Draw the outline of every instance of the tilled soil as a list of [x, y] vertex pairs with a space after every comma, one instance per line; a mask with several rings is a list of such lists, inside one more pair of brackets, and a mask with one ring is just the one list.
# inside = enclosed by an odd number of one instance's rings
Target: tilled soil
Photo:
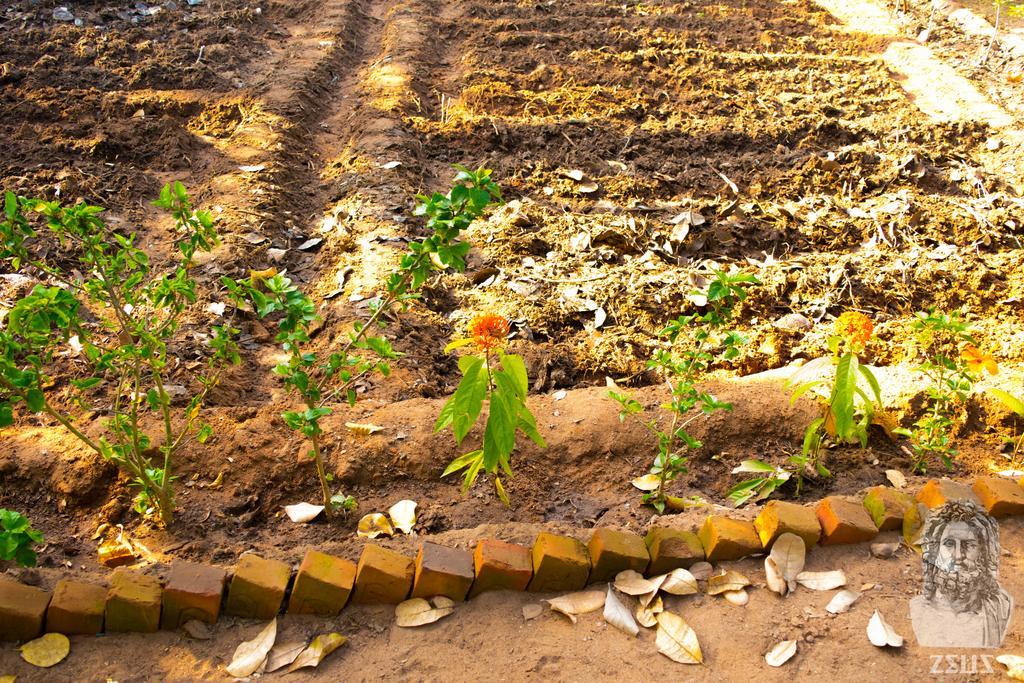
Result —
[[[178, 178], [217, 219], [225, 243], [196, 270], [203, 289], [177, 351], [183, 370], [205, 354], [195, 335], [217, 321], [205, 303], [223, 299], [217, 278], [275, 267], [304, 284], [324, 316], [314, 341], [323, 350], [344, 339], [422, 224], [410, 216], [415, 194], [446, 189], [454, 163], [493, 168], [508, 202], [467, 234], [473, 245], [468, 273], [443, 275], [427, 285], [422, 303], [390, 323], [385, 333], [403, 354], [392, 378], [365, 383], [354, 411], [340, 406], [329, 423], [327, 455], [340, 487], [361, 500], [360, 515], [409, 497], [420, 502], [421, 532], [438, 533], [494, 522], [645, 525], [651, 516], [627, 481], [646, 471], [654, 446], [638, 424], [620, 424], [603, 388], [609, 376], [654, 409], [663, 398], [644, 367], [665, 322], [696, 306], [689, 296], [717, 268], [742, 267], [762, 279], [740, 311], [738, 326], [750, 338], [740, 357], [712, 385], [737, 406], [701, 426], [705, 444], [675, 492], [722, 503], [737, 462], [753, 456], [780, 463], [798, 447], [810, 406], [789, 406], [776, 375], [746, 377], [823, 354], [833, 315], [855, 308], [877, 322], [869, 362], [894, 366], [887, 392], [895, 415], [909, 424], [922, 409], [921, 389], [907, 369], [915, 362], [908, 324], [918, 310], [963, 308], [974, 322], [979, 342], [1005, 364], [997, 383], [1018, 388], [1024, 353], [1024, 201], [1020, 141], [978, 123], [933, 123], [910, 102], [878, 57], [887, 40], [848, 32], [809, 0], [693, 2], [366, 0], [170, 3], [151, 15], [128, 3], [80, 2], [68, 7], [83, 25], [53, 19], [58, 3], [24, 1], [0, 9], [0, 180], [18, 193], [105, 205], [114, 221], [136, 227], [155, 258], [168, 254], [167, 225], [148, 204], [163, 182]], [[276, 353], [268, 327], [241, 313], [243, 362], [214, 393], [208, 415], [217, 432], [208, 448], [188, 448], [179, 459], [181, 518], [169, 532], [134, 519], [124, 480], [52, 425], [29, 416], [0, 437], [0, 505], [27, 511], [51, 542], [42, 561], [95, 568], [92, 534], [99, 522], [122, 523], [160, 559], [185, 557], [228, 564], [249, 548], [297, 560], [302, 546], [343, 538], [346, 554], [358, 554], [354, 518], [297, 528], [283, 521], [279, 506], [318, 495], [312, 467], [298, 459], [305, 448], [276, 417], [290, 403], [270, 371]], [[511, 347], [528, 360], [532, 405], [552, 446], [545, 452], [526, 447], [515, 457], [510, 511], [483, 484], [467, 497], [437, 476], [456, 451], [450, 437], [429, 432], [441, 403], [459, 380], [454, 356], [441, 350], [481, 310], [506, 314], [517, 331]], [[868, 450], [838, 449], [829, 461], [836, 478], [809, 484], [808, 497], [882, 483], [886, 467], [908, 470], [906, 455], [879, 431]], [[965, 407], [960, 476], [1000, 463], [1000, 437], [1013, 422], [985, 398]], [[1024, 85], [1007, 77], [1013, 67], [998, 53], [989, 68], [954, 64], [1022, 125]], [[346, 433], [348, 420], [373, 421], [386, 431], [365, 439]], [[935, 50], [955, 63], [956, 37], [936, 30]], [[32, 283], [5, 275], [0, 294], [9, 303]], [[795, 312], [815, 324], [809, 329], [783, 329], [777, 322]], [[586, 669], [564, 667], [553, 675], [570, 679]]]

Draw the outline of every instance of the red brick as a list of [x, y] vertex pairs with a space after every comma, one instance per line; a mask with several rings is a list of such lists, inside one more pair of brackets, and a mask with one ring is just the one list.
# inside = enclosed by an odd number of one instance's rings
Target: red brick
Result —
[[68, 580], [61, 580], [57, 583], [46, 614], [46, 632], [51, 633], [94, 635], [103, 631], [104, 618], [107, 589], [98, 585]]
[[698, 534], [705, 551], [706, 559], [710, 562], [739, 559], [746, 556], [760, 553], [764, 551], [754, 525], [751, 521], [731, 519], [726, 517], [712, 515], [707, 517]]
[[174, 630], [191, 619], [213, 624], [219, 617], [224, 587], [227, 577], [226, 571], [222, 568], [182, 561], [178, 561], [172, 565], [162, 599], [161, 629]]
[[50, 593], [34, 587], [25, 585], [0, 575], [0, 641], [27, 641], [38, 637], [42, 631], [44, 619], [50, 599]]
[[792, 533], [802, 538], [807, 548], [814, 546], [820, 538], [821, 530], [815, 511], [809, 507], [789, 502], [773, 500], [768, 502], [754, 520], [754, 525], [763, 547], [769, 549], [776, 539], [784, 533]]
[[868, 490], [863, 500], [863, 504], [879, 531], [885, 531], [901, 529], [904, 515], [914, 502], [911, 496], [893, 488], [885, 486], [877, 486]]
[[478, 543], [474, 552], [475, 579], [470, 592], [470, 598], [487, 591], [500, 590], [525, 591], [532, 577], [533, 573], [530, 548], [493, 539], [485, 539]]
[[230, 583], [225, 609], [226, 614], [247, 618], [267, 620], [274, 618], [280, 610], [291, 574], [290, 566], [281, 561], [265, 559], [251, 553], [244, 555], [240, 558]]
[[1010, 479], [989, 476], [976, 479], [972, 486], [972, 490], [986, 510], [994, 517], [1000, 517], [1024, 514], [1024, 487]]
[[326, 617], [336, 616], [347, 603], [354, 586], [356, 574], [356, 564], [350, 561], [313, 550], [308, 550], [299, 568], [289, 601], [288, 612], [294, 614], [313, 614]]
[[157, 578], [118, 568], [112, 574], [106, 600], [105, 631], [110, 632], [154, 632], [158, 630], [160, 623], [162, 588]]
[[362, 604], [398, 604], [407, 598], [411, 590], [414, 573], [414, 562], [403, 555], [379, 546], [368, 544], [364, 548], [357, 567], [354, 593], [352, 599], [353, 603]]
[[457, 601], [465, 600], [474, 579], [474, 562], [472, 552], [450, 548], [429, 542], [424, 542], [418, 551], [415, 562], [413, 588], [411, 597], [427, 598], [442, 595]]
[[531, 551], [533, 568], [533, 576], [526, 590], [533, 592], [553, 592], [579, 590], [586, 586], [591, 566], [588, 550], [584, 544], [574, 538], [542, 532], [538, 536]]
[[836, 496], [830, 496], [820, 501], [816, 509], [817, 516], [823, 532], [822, 545], [852, 544], [872, 540], [878, 533], [878, 529], [860, 500], [853, 500]]
[[633, 570], [641, 574], [645, 572], [650, 561], [648, 550], [642, 538], [636, 534], [604, 528], [594, 531], [588, 544], [588, 549], [592, 565], [589, 581], [593, 583], [613, 580], [620, 571]]
[[933, 480], [928, 482], [917, 494], [916, 499], [924, 504], [930, 509], [934, 509], [940, 507], [950, 500], [967, 500], [981, 504], [974, 492], [966, 485], [947, 479]]
[[649, 552], [650, 563], [646, 572], [650, 575], [658, 575], [666, 573], [678, 568], [688, 568], [695, 563], [705, 559], [703, 546], [698, 536], [691, 531], [666, 527], [655, 527], [650, 529], [644, 540]]

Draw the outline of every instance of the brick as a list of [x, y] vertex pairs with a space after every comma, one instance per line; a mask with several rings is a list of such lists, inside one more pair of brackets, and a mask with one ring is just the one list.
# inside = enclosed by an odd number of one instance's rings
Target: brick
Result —
[[877, 486], [868, 490], [863, 500], [863, 504], [879, 531], [897, 530], [902, 528], [904, 514], [913, 505], [913, 499], [908, 494], [886, 486]]
[[920, 543], [918, 537], [929, 513], [929, 509], [923, 503], [915, 502], [907, 510], [904, 516], [902, 528], [902, 533], [904, 540], [908, 546], [916, 550], [920, 550]]
[[974, 492], [966, 485], [947, 479], [933, 480], [928, 482], [917, 494], [916, 500], [923, 503], [930, 509], [934, 509], [940, 507], [950, 500], [967, 500], [981, 504]]
[[423, 542], [415, 558], [413, 590], [410, 597], [430, 598], [434, 596], [443, 595], [457, 601], [465, 600], [474, 579], [474, 562], [472, 552], [450, 548], [429, 542]]
[[110, 632], [136, 632], [151, 633], [158, 630], [160, 623], [162, 588], [157, 578], [118, 568], [112, 574], [106, 600], [105, 631]]
[[51, 598], [50, 593], [35, 587], [25, 585], [0, 575], [0, 641], [27, 641], [38, 637], [42, 631], [44, 618]]
[[792, 533], [802, 538], [808, 549], [817, 543], [821, 534], [821, 529], [815, 511], [809, 507], [789, 502], [773, 500], [768, 502], [754, 520], [754, 525], [763, 548], [770, 548], [776, 539], [784, 533]]
[[103, 631], [104, 618], [107, 589], [98, 585], [68, 580], [59, 580], [56, 585], [46, 613], [46, 632], [51, 633], [94, 635]]
[[1024, 514], [1024, 487], [1010, 479], [989, 476], [976, 479], [971, 488], [986, 510], [994, 517]]
[[288, 614], [311, 614], [327, 617], [337, 616], [344, 607], [353, 591], [356, 575], [356, 564], [348, 560], [336, 557], [314, 550], [308, 550], [299, 568], [291, 595], [289, 599]]
[[266, 559], [250, 553], [240, 558], [230, 583], [225, 609], [226, 614], [247, 618], [267, 620], [274, 618], [280, 610], [291, 573], [289, 565], [280, 561]]
[[224, 586], [227, 578], [227, 572], [222, 568], [182, 561], [178, 561], [172, 565], [162, 599], [161, 629], [174, 630], [189, 620], [196, 620], [212, 624], [217, 621], [220, 611]]
[[649, 552], [650, 562], [647, 572], [650, 576], [667, 573], [677, 568], [688, 568], [695, 563], [705, 559], [704, 548], [698, 536], [693, 532], [680, 529], [664, 527], [655, 527], [650, 529], [644, 540]]
[[532, 577], [533, 571], [530, 549], [523, 546], [487, 538], [478, 543], [473, 553], [475, 577], [470, 593], [470, 598], [487, 591], [500, 590], [525, 591]]
[[533, 568], [533, 576], [526, 590], [532, 592], [553, 592], [579, 590], [586, 586], [591, 567], [589, 554], [586, 545], [574, 538], [541, 532], [536, 539], [531, 552]]
[[705, 551], [706, 559], [710, 562], [739, 559], [746, 556], [763, 552], [763, 547], [755, 529], [754, 525], [751, 521], [730, 519], [726, 517], [712, 515], [707, 517], [698, 534]]
[[398, 553], [379, 546], [368, 544], [364, 548], [357, 567], [354, 592], [352, 602], [362, 604], [398, 604], [407, 598], [411, 590], [414, 574], [414, 564], [412, 560]]
[[588, 548], [592, 566], [589, 579], [591, 583], [610, 581], [621, 571], [630, 570], [643, 574], [646, 570], [650, 561], [649, 553], [643, 539], [636, 534], [604, 528], [595, 530], [589, 541]]
[[860, 500], [853, 500], [836, 496], [830, 496], [820, 501], [815, 510], [823, 533], [821, 545], [853, 544], [868, 541], [876, 537], [878, 533], [877, 527]]

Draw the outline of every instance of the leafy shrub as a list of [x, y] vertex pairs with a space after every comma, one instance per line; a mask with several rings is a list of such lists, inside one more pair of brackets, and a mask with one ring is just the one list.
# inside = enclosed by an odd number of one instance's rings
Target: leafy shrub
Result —
[[28, 519], [17, 512], [5, 509], [0, 509], [0, 560], [14, 560], [20, 567], [35, 567], [37, 557], [32, 545], [43, 543], [43, 534], [32, 528]]

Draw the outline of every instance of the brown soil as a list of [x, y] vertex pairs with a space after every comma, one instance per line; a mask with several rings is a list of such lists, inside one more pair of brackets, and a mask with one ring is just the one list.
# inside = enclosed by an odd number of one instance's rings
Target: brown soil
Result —
[[[648, 467], [654, 444], [639, 425], [619, 422], [604, 387], [609, 376], [655, 410], [664, 395], [644, 369], [664, 323], [693, 307], [686, 297], [714, 268], [745, 267], [763, 280], [742, 308], [740, 326], [751, 342], [712, 387], [737, 407], [700, 425], [705, 444], [674, 492], [722, 504], [736, 463], [754, 456], [780, 463], [798, 447], [810, 404], [789, 406], [777, 373], [758, 374], [822, 354], [831, 317], [849, 308], [868, 312], [878, 325], [869, 361], [886, 366], [888, 406], [906, 425], [921, 411], [921, 388], [908, 369], [915, 357], [907, 332], [915, 310], [964, 308], [980, 341], [1002, 361], [1001, 385], [1019, 389], [1024, 353], [1023, 157], [1015, 139], [976, 123], [935, 124], [911, 104], [878, 58], [885, 41], [848, 32], [809, 0], [727, 0], [718, 4], [685, 2], [376, 0], [177, 4], [145, 18], [129, 3], [73, 2], [81, 26], [53, 21], [53, 0], [7, 4], [0, 16], [0, 185], [23, 194], [103, 204], [114, 220], [138, 226], [147, 250], [167, 255], [166, 225], [148, 204], [162, 183], [177, 178], [218, 218], [224, 244], [196, 271], [204, 288], [177, 352], [184, 366], [203, 355], [192, 335], [214, 322], [204, 303], [222, 298], [217, 278], [275, 266], [301, 282], [322, 307], [316, 343], [325, 350], [343, 339], [421, 225], [409, 216], [415, 193], [445, 189], [454, 163], [493, 168], [509, 202], [471, 230], [470, 269], [429, 282], [422, 304], [390, 324], [386, 334], [404, 355], [391, 379], [367, 382], [356, 409], [340, 407], [330, 421], [326, 453], [340, 486], [368, 513], [407, 497], [420, 502], [420, 532], [466, 544], [494, 523], [646, 526], [652, 515], [627, 482]], [[188, 448], [178, 460], [180, 519], [167, 531], [133, 517], [125, 480], [54, 425], [28, 416], [0, 435], [0, 506], [25, 511], [48, 538], [41, 562], [97, 570], [92, 533], [100, 522], [120, 523], [160, 561], [187, 558], [230, 564], [246, 549], [297, 561], [306, 545], [325, 546], [356, 557], [355, 517], [297, 528], [282, 518], [281, 505], [316, 498], [317, 486], [302, 445], [276, 417], [290, 403], [271, 373], [275, 350], [266, 326], [242, 316], [244, 362], [216, 391], [208, 415], [217, 435], [206, 448]], [[554, 620], [522, 626], [517, 607], [528, 597], [478, 599], [447, 624], [411, 634], [392, 632], [387, 610], [363, 610], [342, 619], [354, 645], [329, 670], [383, 679], [488, 676], [494, 662], [476, 650], [520, 638], [501, 662], [512, 678], [601, 676], [649, 649], [615, 641], [592, 619], [574, 630]], [[513, 349], [528, 359], [532, 406], [551, 447], [518, 451], [507, 510], [483, 483], [467, 496], [438, 476], [456, 451], [450, 436], [430, 433], [439, 406], [458, 381], [456, 363], [441, 348], [479, 311], [498, 311], [516, 322]], [[153, 649], [153, 668], [138, 679], [219, 677], [218, 662], [252, 627], [224, 626], [212, 643], [181, 642], [177, 635], [80, 641], [60, 676], [135, 680], [118, 655], [124, 644]], [[700, 676], [739, 678], [758, 658], [786, 628], [762, 590], [745, 609], [705, 606], [710, 667]], [[825, 637], [800, 666], [806, 678], [862, 673], [865, 661], [905, 679], [927, 664], [919, 653], [892, 658], [869, 651], [859, 623]], [[834, 479], [811, 482], [805, 498], [882, 483], [887, 467], [909, 470], [906, 456], [879, 431], [868, 450], [836, 449], [829, 457]], [[957, 477], [1003, 465], [999, 443], [1013, 422], [991, 402], [978, 397], [965, 407]], [[968, 67], [961, 37], [937, 31], [930, 45], [1022, 123], [1024, 88], [1000, 54], [985, 69]], [[672, 242], [672, 216], [697, 211], [705, 221]], [[779, 329], [775, 322], [794, 311], [820, 324], [807, 333]], [[887, 581], [908, 591], [917, 571], [890, 562]], [[385, 426], [381, 434], [356, 438], [342, 426], [353, 419]], [[0, 297], [9, 303], [31, 283], [3, 276]], [[728, 638], [736, 613], [753, 626], [750, 643]], [[859, 573], [859, 549], [823, 554]], [[565, 173], [577, 168], [599, 187], [589, 194]], [[651, 679], [678, 670], [654, 656]], [[294, 248], [314, 235], [324, 241], [315, 251]], [[608, 313], [601, 327], [583, 299]], [[289, 249], [278, 263], [269, 248]], [[806, 603], [786, 602], [797, 617]]]

